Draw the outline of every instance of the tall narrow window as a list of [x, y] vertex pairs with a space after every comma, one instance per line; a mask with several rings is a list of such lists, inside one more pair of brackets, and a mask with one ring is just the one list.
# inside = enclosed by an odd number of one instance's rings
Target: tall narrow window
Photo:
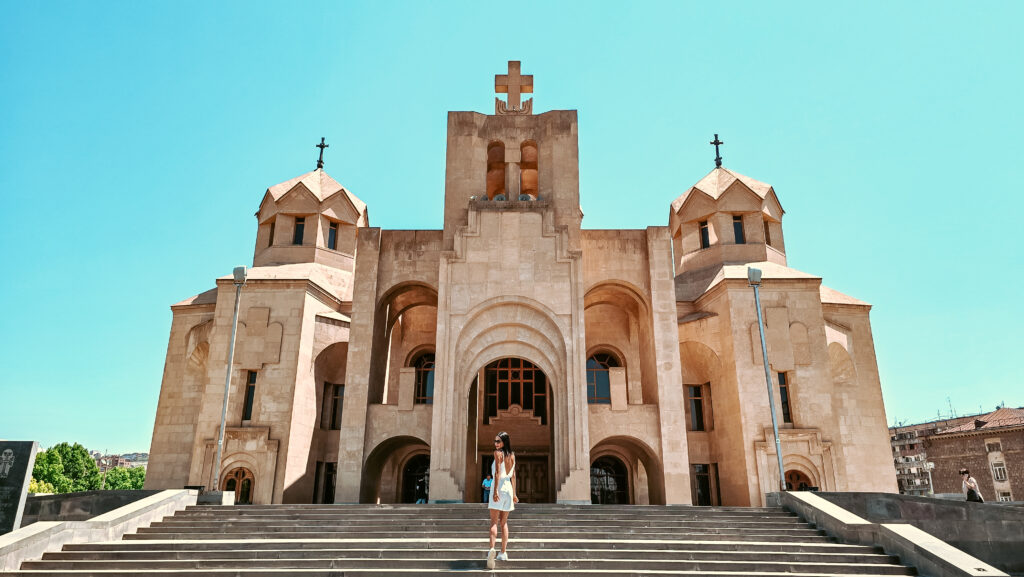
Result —
[[1005, 463], [1001, 462], [995, 462], [992, 465], [993, 480], [998, 481], [1006, 481], [1008, 478]]
[[745, 244], [745, 237], [743, 225], [743, 217], [740, 215], [734, 215], [733, 218], [733, 225], [735, 241], [735, 244]]
[[786, 423], [792, 423], [790, 403], [789, 385], [786, 372], [781, 372], [777, 373], [780, 393], [781, 405], [783, 420]]
[[305, 217], [295, 217], [295, 220], [293, 234], [293, 245], [299, 245], [303, 244], [304, 233]]
[[621, 366], [618, 361], [613, 355], [605, 353], [592, 355], [587, 361], [587, 388], [589, 404], [611, 404], [609, 368]]
[[331, 222], [329, 226], [327, 244], [328, 248], [332, 250], [337, 250], [337, 241], [339, 226], [339, 224], [335, 222]]
[[253, 407], [257, 375], [257, 371], [248, 371], [248, 375], [244, 399], [244, 404], [242, 420], [251, 420]]
[[434, 378], [435, 356], [433, 353], [426, 353], [418, 357], [413, 364], [416, 370], [414, 404], [432, 404], [432, 400], [434, 387]]
[[489, 200], [493, 200], [498, 196], [503, 197], [499, 200], [506, 200], [505, 194], [506, 168], [504, 143], [497, 141], [489, 144], [487, 150], [486, 183], [486, 194]]
[[268, 246], [273, 246], [274, 241], [275, 229], [276, 221], [271, 221], [269, 225]]
[[694, 505], [703, 506], [710, 506], [720, 504], [721, 500], [719, 488], [717, 465], [715, 462], [710, 464], [691, 464], [692, 501]]
[[765, 242], [768, 246], [772, 244], [770, 229], [770, 221], [766, 219], [763, 221], [764, 227], [764, 232]]
[[708, 221], [699, 221], [700, 238], [701, 248], [704, 249], [710, 247], [710, 237], [709, 232]]
[[703, 387], [699, 385], [687, 385], [687, 393], [688, 407], [690, 415], [688, 422], [688, 430], [695, 431], [705, 431], [704, 406], [704, 402]]
[[321, 428], [333, 430], [339, 430], [341, 425], [344, 393], [344, 384], [324, 383], [323, 406], [321, 420]]

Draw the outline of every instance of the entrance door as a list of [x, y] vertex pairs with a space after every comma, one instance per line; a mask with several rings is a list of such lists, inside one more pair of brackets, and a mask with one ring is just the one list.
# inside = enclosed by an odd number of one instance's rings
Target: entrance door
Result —
[[222, 491], [231, 492], [235, 492], [235, 504], [252, 504], [254, 480], [254, 475], [246, 468], [239, 467], [234, 469], [227, 473], [222, 483]]
[[521, 502], [530, 503], [538, 503], [549, 502], [548, 461], [546, 457], [517, 457], [515, 466], [516, 472], [517, 494]]

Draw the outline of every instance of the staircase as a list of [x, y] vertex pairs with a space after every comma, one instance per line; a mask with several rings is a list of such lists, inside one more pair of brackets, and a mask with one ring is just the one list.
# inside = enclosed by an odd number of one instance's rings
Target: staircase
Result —
[[564, 577], [568, 575], [637, 576], [668, 575], [814, 576], [855, 575], [868, 576], [917, 574], [877, 548], [839, 544], [781, 508], [749, 508], [670, 506], [611, 506], [519, 505], [510, 520], [509, 562], [498, 562], [494, 572], [485, 568], [488, 520], [483, 503], [448, 505], [345, 505], [193, 506], [115, 542], [65, 545], [63, 551], [45, 554], [42, 560], [24, 562], [18, 575], [133, 577], [170, 576], [266, 577], [273, 576], [413, 576], [423, 574], [492, 575], [534, 577]]

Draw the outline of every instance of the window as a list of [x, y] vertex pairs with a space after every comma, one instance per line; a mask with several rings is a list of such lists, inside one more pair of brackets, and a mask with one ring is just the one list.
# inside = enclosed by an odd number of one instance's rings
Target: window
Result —
[[323, 404], [321, 419], [321, 429], [339, 430], [341, 425], [342, 419], [344, 392], [344, 384], [324, 383]]
[[763, 221], [764, 227], [764, 232], [765, 242], [768, 246], [772, 244], [770, 229], [770, 221], [766, 219]]
[[986, 443], [986, 451], [990, 453], [1001, 452], [1001, 444], [998, 440], [994, 442]]
[[293, 238], [292, 245], [299, 245], [303, 244], [304, 233], [305, 217], [295, 217], [295, 220], [293, 234]]
[[709, 232], [708, 221], [699, 221], [700, 239], [700, 243], [701, 249], [709, 248], [710, 244], [710, 239]]
[[434, 387], [434, 377], [435, 355], [432, 353], [421, 354], [414, 362], [412, 366], [416, 368], [414, 404], [432, 404], [432, 399]]
[[993, 479], [996, 481], [1007, 481], [1007, 473], [1005, 465], [1003, 462], [994, 462], [992, 466]]
[[610, 456], [605, 456], [597, 459], [591, 466], [590, 472], [591, 486], [591, 504], [629, 504], [629, 476], [627, 468], [620, 459]]
[[699, 385], [687, 385], [687, 407], [689, 414], [688, 425], [688, 430], [695, 431], [705, 431], [704, 404], [703, 386]]
[[783, 420], [784, 423], [793, 423], [790, 408], [790, 394], [787, 373], [783, 372], [777, 373], [780, 393], [781, 405]]
[[610, 389], [610, 381], [609, 368], [621, 366], [619, 362], [612, 354], [600, 353], [592, 356], [587, 360], [587, 391], [589, 404], [611, 404]]
[[915, 450], [916, 446], [915, 444], [908, 444], [907, 448], [909, 449], [907, 450]]
[[743, 226], [743, 216], [737, 215], [733, 217], [733, 225], [735, 241], [736, 244], [745, 244], [745, 236]]
[[271, 221], [269, 225], [268, 246], [273, 246], [274, 241], [275, 229], [276, 221]]
[[244, 399], [244, 405], [242, 419], [244, 421], [252, 419], [252, 415], [257, 375], [257, 371], [248, 371], [248, 375]]
[[328, 248], [332, 250], [337, 250], [337, 240], [339, 227], [339, 223], [331, 222], [329, 226], [327, 244]]
[[999, 491], [997, 494], [997, 500], [1000, 502], [1009, 502], [1013, 501], [1011, 492]]
[[517, 358], [504, 358], [487, 365], [484, 372], [485, 388], [484, 424], [489, 424], [491, 418], [496, 417], [499, 411], [507, 411], [512, 404], [520, 406], [525, 412], [541, 418], [541, 425], [547, 425], [547, 393], [546, 377], [542, 371], [530, 362]]
[[719, 490], [717, 464], [713, 463], [709, 464], [691, 464], [692, 504], [700, 506], [710, 506], [720, 504], [721, 500]]

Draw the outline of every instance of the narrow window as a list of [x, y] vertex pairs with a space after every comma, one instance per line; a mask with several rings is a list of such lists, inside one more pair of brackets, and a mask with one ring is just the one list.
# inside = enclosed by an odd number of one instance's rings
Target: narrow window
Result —
[[691, 464], [692, 501], [694, 505], [703, 506], [709, 506], [716, 505], [721, 503], [717, 465], [715, 462], [708, 464]]
[[735, 241], [736, 244], [745, 244], [745, 238], [743, 226], [743, 217], [738, 215], [733, 217], [733, 225]]
[[710, 238], [708, 225], [708, 221], [699, 221], [700, 238], [701, 248], [704, 249], [710, 247]]
[[414, 404], [432, 404], [432, 400], [434, 387], [434, 379], [435, 355], [432, 353], [427, 353], [419, 356], [412, 365], [416, 368]]
[[996, 481], [1007, 481], [1007, 471], [1004, 462], [996, 462], [992, 464], [993, 479]]
[[609, 368], [621, 366], [618, 361], [613, 355], [605, 353], [592, 355], [587, 361], [586, 369], [588, 404], [611, 404], [610, 387], [610, 379]]
[[339, 227], [338, 223], [333, 222], [329, 224], [328, 239], [327, 244], [329, 249], [333, 250], [337, 250], [337, 239]]
[[695, 431], [705, 431], [704, 409], [702, 385], [687, 385], [687, 391], [688, 407], [690, 415], [688, 430]]
[[257, 371], [249, 371], [247, 381], [244, 399], [244, 405], [242, 419], [243, 421], [250, 420], [251, 421], [257, 375]]
[[316, 461], [314, 480], [313, 498], [312, 501], [313, 504], [322, 503], [322, 496], [320, 492], [322, 483], [324, 462], [320, 461]]
[[991, 443], [987, 443], [986, 446], [987, 452], [991, 453], [994, 452], [1001, 452], [1001, 442], [993, 442]]
[[301, 245], [303, 242], [304, 233], [305, 217], [296, 217], [294, 226], [293, 235], [293, 245]]
[[276, 221], [271, 221], [269, 225], [268, 246], [273, 246], [274, 241], [275, 229]]
[[321, 428], [332, 430], [339, 430], [341, 425], [344, 393], [344, 385], [340, 384], [324, 383], [324, 390], [323, 410], [321, 418]]
[[337, 462], [325, 462], [324, 483], [324, 492], [323, 503], [333, 504], [335, 500], [335, 490], [337, 474]]
[[762, 222], [764, 222], [764, 231], [765, 243], [770, 246], [772, 242], [770, 231], [770, 221], [766, 219]]
[[777, 373], [779, 385], [783, 422], [788, 423], [792, 423], [790, 405], [789, 384], [788, 386], [787, 374], [784, 372]]

